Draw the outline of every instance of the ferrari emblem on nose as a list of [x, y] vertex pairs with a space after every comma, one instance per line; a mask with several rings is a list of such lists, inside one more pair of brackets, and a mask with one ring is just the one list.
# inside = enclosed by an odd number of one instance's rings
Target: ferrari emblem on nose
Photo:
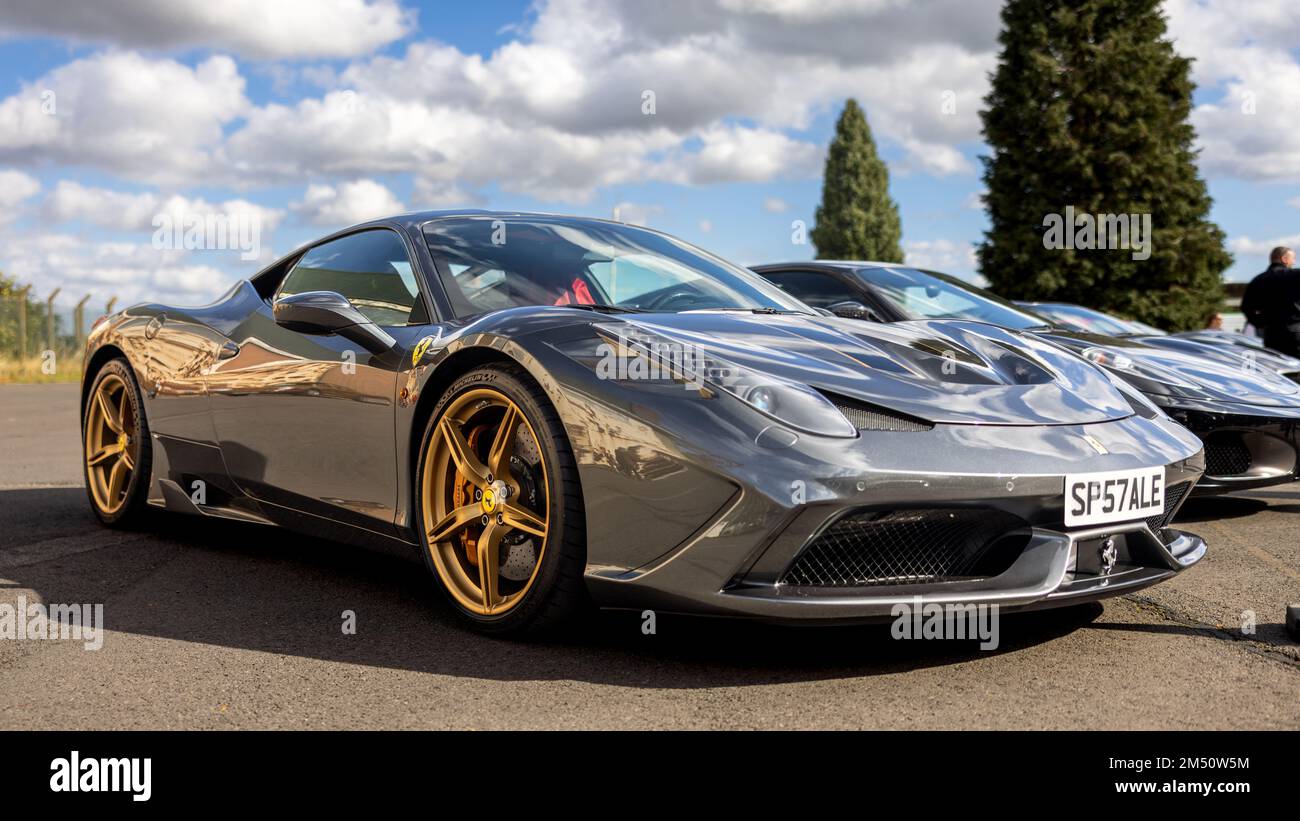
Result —
[[1110, 452], [1100, 441], [1090, 434], [1083, 434], [1082, 437], [1099, 455], [1106, 455]]
[[1113, 538], [1108, 537], [1104, 539], [1100, 547], [1100, 556], [1102, 573], [1108, 575], [1113, 569], [1117, 561], [1118, 556], [1118, 552]]

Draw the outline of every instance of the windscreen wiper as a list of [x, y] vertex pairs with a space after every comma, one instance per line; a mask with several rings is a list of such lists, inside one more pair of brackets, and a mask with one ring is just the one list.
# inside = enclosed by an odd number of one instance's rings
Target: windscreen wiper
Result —
[[644, 309], [614, 305], [591, 303], [570, 303], [554, 306], [587, 310], [598, 312], [619, 313], [644, 313], [649, 312]]
[[767, 315], [795, 315], [810, 316], [815, 315], [802, 311], [778, 309], [773, 307], [729, 307], [725, 308], [702, 308], [685, 311], [681, 313], [701, 313], [718, 312], [747, 313]]

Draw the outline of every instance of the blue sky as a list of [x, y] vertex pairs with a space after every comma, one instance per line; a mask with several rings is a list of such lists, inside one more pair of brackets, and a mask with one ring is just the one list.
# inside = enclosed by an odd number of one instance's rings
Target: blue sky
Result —
[[[811, 257], [814, 248], [790, 242], [794, 220], [812, 224], [823, 156], [838, 109], [848, 95], [863, 103], [891, 172], [909, 261], [975, 277], [972, 248], [981, 238], [978, 111], [996, 55], [997, 0], [921, 0], [905, 5], [873, 1], [727, 0], [650, 4], [621, 0], [548, 0], [541, 2], [418, 3], [411, 0], [229, 0], [225, 3], [144, 0], [119, 8], [84, 0], [55, 3], [16, 0], [0, 13], [0, 270], [44, 292], [60, 284], [66, 297], [205, 300], [275, 256], [330, 230], [388, 211], [463, 206], [613, 215], [669, 231], [741, 263]], [[1300, 94], [1300, 61], [1290, 42], [1300, 16], [1294, 3], [1168, 0], [1171, 33], [1180, 52], [1194, 58], [1202, 168], [1237, 262], [1228, 279], [1246, 279], [1262, 268], [1267, 246], [1300, 241], [1300, 134], [1289, 119]], [[167, 211], [251, 216], [263, 227], [260, 261], [241, 261], [239, 251], [156, 248], [150, 218]], [[646, 90], [655, 92], [655, 113], [641, 110]]]

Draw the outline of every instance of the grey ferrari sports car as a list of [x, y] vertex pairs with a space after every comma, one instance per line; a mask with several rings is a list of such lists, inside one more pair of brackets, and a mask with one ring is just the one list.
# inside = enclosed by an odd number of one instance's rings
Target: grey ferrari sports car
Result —
[[1300, 385], [1257, 363], [1189, 341], [1153, 345], [1145, 339], [1073, 331], [953, 276], [888, 263], [820, 261], [755, 266], [755, 270], [793, 296], [838, 315], [890, 322], [904, 322], [922, 319], [961, 319], [989, 323], [1029, 334], [1068, 349], [1105, 368], [1142, 393], [1161, 410], [1196, 433], [1205, 443], [1206, 475], [1197, 486], [1198, 493], [1214, 493], [1279, 484], [1295, 480], [1300, 469], [1298, 427], [1300, 420]]
[[1139, 340], [1149, 345], [1213, 359], [1236, 369], [1265, 368], [1300, 383], [1300, 359], [1269, 349], [1259, 339], [1235, 332], [1208, 329], [1174, 333], [1168, 333], [1143, 323], [1125, 319], [1093, 309], [1067, 303], [1029, 302], [1016, 301], [1017, 305], [1048, 319], [1065, 330]]
[[325, 237], [279, 260], [204, 308], [142, 304], [98, 320], [87, 344], [82, 400], [86, 482], [93, 512], [108, 525], [127, 524], [151, 508], [293, 529], [420, 555], [457, 614], [481, 630], [522, 634], [551, 627], [586, 604], [804, 622], [887, 619], [898, 602], [1045, 607], [1115, 595], [1159, 582], [1201, 559], [1204, 541], [1168, 524], [1205, 468], [1200, 441], [1100, 367], [1033, 336], [962, 320], [873, 325], [822, 315], [746, 270], [659, 232], [600, 220], [511, 213], [429, 212], [377, 220]]

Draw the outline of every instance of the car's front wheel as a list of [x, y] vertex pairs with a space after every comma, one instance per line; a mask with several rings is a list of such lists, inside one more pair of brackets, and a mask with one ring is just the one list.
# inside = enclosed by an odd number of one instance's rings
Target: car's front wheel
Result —
[[125, 359], [116, 358], [106, 362], [96, 375], [84, 402], [83, 419], [83, 464], [88, 495], [94, 513], [106, 526], [127, 527], [137, 523], [145, 514], [152, 455], [148, 424], [140, 394], [131, 367]]
[[456, 611], [472, 626], [485, 632], [516, 634], [547, 632], [581, 609], [584, 602], [585, 527], [583, 503], [574, 458], [557, 413], [539, 387], [520, 368], [502, 365], [479, 368], [458, 379], [441, 397], [424, 433], [417, 473], [417, 521], [425, 559]]

